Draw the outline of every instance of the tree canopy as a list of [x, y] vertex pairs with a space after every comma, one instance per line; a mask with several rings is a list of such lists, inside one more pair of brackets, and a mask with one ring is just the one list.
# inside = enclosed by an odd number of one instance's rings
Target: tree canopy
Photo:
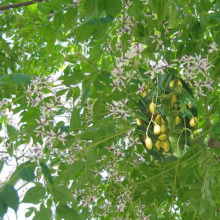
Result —
[[220, 218], [220, 80], [220, 0], [45, 0], [25, 1], [17, 0], [1, 0], [0, 7], [0, 160], [0, 220], [11, 210], [17, 212], [20, 204], [28, 204], [25, 216], [35, 220], [40, 219], [110, 219], [146, 219], [203, 219], [212, 220]]

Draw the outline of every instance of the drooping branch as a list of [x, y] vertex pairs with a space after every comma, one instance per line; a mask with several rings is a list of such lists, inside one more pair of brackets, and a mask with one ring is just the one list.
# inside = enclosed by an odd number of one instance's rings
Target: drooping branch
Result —
[[1, 11], [13, 8], [17, 8], [25, 6], [30, 6], [28, 5], [35, 4], [36, 3], [46, 1], [44, 0], [33, 0], [31, 1], [23, 2], [15, 4], [8, 5], [4, 6], [0, 6], [0, 11]]

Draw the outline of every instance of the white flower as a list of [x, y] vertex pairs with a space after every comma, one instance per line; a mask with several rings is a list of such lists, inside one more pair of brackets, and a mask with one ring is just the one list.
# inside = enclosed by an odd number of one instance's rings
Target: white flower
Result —
[[210, 50], [209, 48], [208, 53], [211, 53], [215, 51], [218, 51], [218, 46], [214, 41], [210, 46]]

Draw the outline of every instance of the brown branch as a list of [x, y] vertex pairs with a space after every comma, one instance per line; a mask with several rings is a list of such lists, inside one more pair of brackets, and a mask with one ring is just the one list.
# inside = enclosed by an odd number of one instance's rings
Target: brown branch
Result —
[[220, 142], [216, 140], [213, 138], [211, 138], [208, 143], [208, 147], [213, 148], [220, 148]]
[[4, 6], [0, 6], [0, 11], [1, 11], [13, 8], [17, 8], [25, 6], [30, 6], [28, 5], [35, 4], [36, 3], [46, 1], [44, 0], [32, 0], [32, 1], [17, 3], [18, 4], [13, 4]]

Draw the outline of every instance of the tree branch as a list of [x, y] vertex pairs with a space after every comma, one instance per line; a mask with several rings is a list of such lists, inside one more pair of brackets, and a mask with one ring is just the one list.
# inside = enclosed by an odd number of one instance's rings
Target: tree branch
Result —
[[0, 11], [1, 11], [13, 8], [17, 8], [25, 6], [30, 6], [28, 5], [35, 4], [36, 3], [46, 1], [44, 0], [32, 0], [32, 1], [17, 3], [18, 4], [13, 4], [4, 6], [0, 6]]

